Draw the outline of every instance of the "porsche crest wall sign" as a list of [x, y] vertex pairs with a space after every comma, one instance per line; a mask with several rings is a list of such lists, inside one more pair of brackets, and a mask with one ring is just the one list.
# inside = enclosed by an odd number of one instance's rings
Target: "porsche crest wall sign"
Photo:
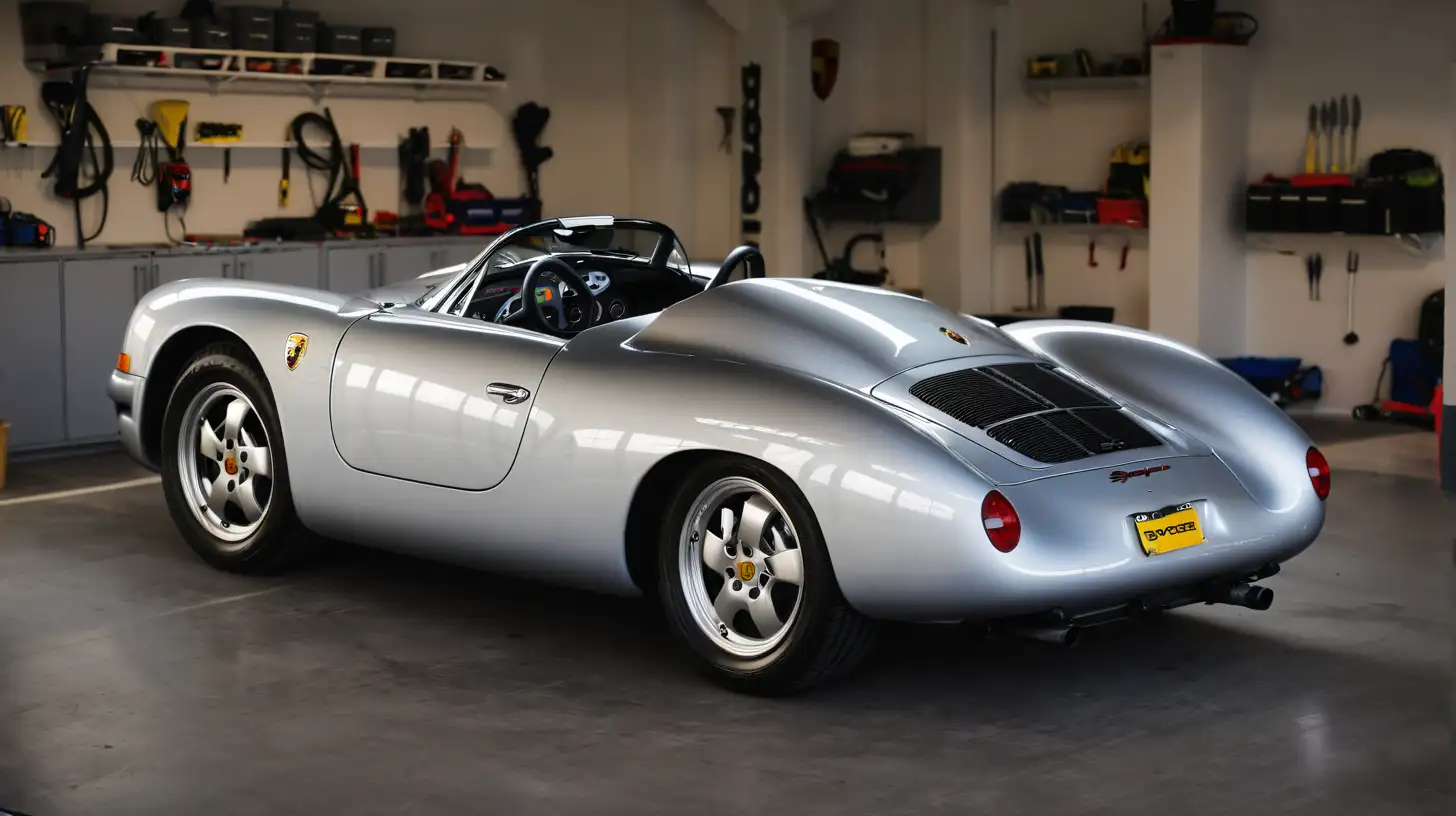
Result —
[[821, 100], [826, 100], [834, 89], [838, 76], [840, 53], [840, 43], [832, 39], [817, 39], [811, 44], [812, 86], [814, 94]]
[[308, 337], [300, 333], [289, 334], [287, 341], [285, 356], [287, 367], [291, 370], [295, 370], [306, 352], [308, 345]]

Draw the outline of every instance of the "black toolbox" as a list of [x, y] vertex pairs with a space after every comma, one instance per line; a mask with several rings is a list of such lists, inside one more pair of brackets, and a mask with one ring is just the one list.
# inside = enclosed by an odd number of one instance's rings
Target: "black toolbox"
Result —
[[228, 24], [214, 21], [197, 19], [193, 20], [192, 33], [192, 46], [196, 48], [215, 49], [231, 49], [233, 45], [233, 28]]
[[1339, 206], [1338, 227], [1342, 233], [1356, 235], [1373, 233], [1375, 226], [1369, 187], [1361, 184], [1341, 189]]
[[386, 27], [364, 27], [361, 32], [361, 40], [362, 54], [367, 56], [386, 57], [395, 57], [395, 29]]
[[327, 54], [362, 55], [362, 29], [357, 27], [322, 24], [318, 27], [317, 52]]
[[23, 44], [28, 54], [48, 54], [59, 58], [66, 48], [81, 45], [86, 39], [88, 20], [88, 5], [83, 2], [53, 2], [49, 0], [28, 0], [20, 4], [19, 9]]
[[156, 45], [178, 47], [191, 47], [193, 43], [193, 21], [185, 18], [169, 18], [150, 16], [142, 18], [142, 30], [148, 43]]
[[274, 9], [254, 6], [234, 6], [229, 8], [232, 32], [232, 47], [238, 50], [270, 52], [274, 50], [275, 40], [275, 32]]
[[1278, 185], [1261, 183], [1248, 185], [1245, 203], [1245, 229], [1250, 232], [1271, 232], [1276, 230], [1276, 205], [1279, 189]]
[[319, 18], [318, 12], [290, 9], [275, 10], [275, 48], [277, 52], [292, 53], [307, 53], [317, 50]]
[[138, 19], [133, 16], [106, 14], [90, 14], [87, 19], [86, 38], [89, 45], [120, 44], [140, 44], [141, 39], [138, 29]]
[[1311, 186], [1301, 188], [1303, 199], [1300, 231], [1308, 233], [1333, 233], [1339, 230], [1339, 214], [1340, 188], [1333, 186]]

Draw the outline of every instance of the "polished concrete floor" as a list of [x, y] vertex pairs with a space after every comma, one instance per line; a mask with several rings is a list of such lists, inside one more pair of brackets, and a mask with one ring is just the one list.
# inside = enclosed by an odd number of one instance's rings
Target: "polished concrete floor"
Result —
[[[1269, 582], [1277, 597], [1270, 612], [1196, 606], [1151, 624], [1096, 629], [1070, 652], [1017, 642], [979, 641], [952, 627], [896, 627], [854, 678], [808, 697], [774, 702], [733, 696], [702, 682], [678, 654], [655, 614], [641, 603], [593, 597], [377, 553], [347, 551], [310, 570], [276, 579], [247, 579], [211, 571], [191, 555], [172, 528], [155, 484], [59, 498], [54, 491], [139, 476], [117, 456], [14, 465], [11, 487], [0, 494], [0, 805], [33, 814], [424, 813], [552, 814], [1221, 814], [1451, 814], [1453, 502], [1428, 477], [1339, 469], [1327, 529], [1318, 544]], [[1351, 442], [1340, 428], [1329, 437], [1331, 450]]]

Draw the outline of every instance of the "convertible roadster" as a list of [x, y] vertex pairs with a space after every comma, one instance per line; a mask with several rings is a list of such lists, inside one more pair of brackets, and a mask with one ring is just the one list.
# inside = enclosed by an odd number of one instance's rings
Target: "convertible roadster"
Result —
[[758, 250], [740, 246], [713, 274], [698, 271], [669, 227], [649, 221], [586, 217], [553, 219], [504, 234], [470, 263], [355, 297], [251, 281], [184, 280], [152, 290], [135, 307], [109, 387], [127, 451], [162, 474], [167, 504], [185, 539], [207, 563], [229, 571], [274, 571], [305, 555], [319, 539], [338, 539], [609, 593], [656, 595], [674, 629], [709, 673], [734, 688], [768, 695], [802, 690], [850, 669], [868, 650], [879, 621], [976, 622], [1006, 633], [1069, 644], [1084, 627], [1200, 602], [1268, 609], [1273, 592], [1256, 584], [1316, 540], [1331, 482], [1327, 462], [1290, 420], [1238, 376], [1203, 354], [1160, 336], [1107, 324], [1032, 320], [1001, 328], [900, 293], [812, 279], [768, 278]]

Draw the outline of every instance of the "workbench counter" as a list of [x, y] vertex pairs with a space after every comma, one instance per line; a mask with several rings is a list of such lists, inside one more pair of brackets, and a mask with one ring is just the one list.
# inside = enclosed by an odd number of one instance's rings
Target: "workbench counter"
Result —
[[117, 417], [104, 390], [133, 307], [144, 293], [165, 283], [188, 278], [257, 280], [348, 293], [406, 281], [428, 271], [471, 261], [493, 240], [493, 236], [257, 243], [223, 246], [92, 245], [85, 248], [0, 248], [0, 347], [9, 350], [0, 356], [0, 419], [10, 421], [10, 449], [17, 452], [114, 442]]

